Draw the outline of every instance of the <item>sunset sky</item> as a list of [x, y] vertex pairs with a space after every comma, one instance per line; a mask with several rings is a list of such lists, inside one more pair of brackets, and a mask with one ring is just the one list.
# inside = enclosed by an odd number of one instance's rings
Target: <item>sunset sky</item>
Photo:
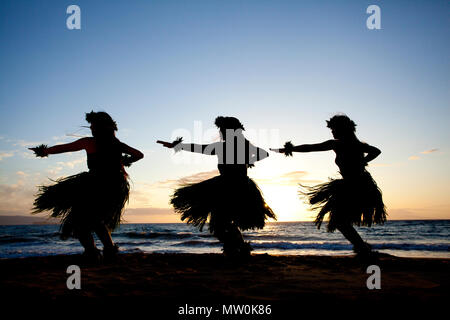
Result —
[[[173, 152], [155, 143], [157, 139], [170, 140], [182, 134], [186, 142], [206, 143], [217, 141], [219, 136], [214, 126], [215, 117], [221, 115], [238, 117], [246, 128], [245, 134], [254, 144], [263, 148], [278, 147], [290, 139], [295, 144], [322, 142], [332, 136], [324, 121], [341, 111], [357, 122], [357, 137], [383, 150], [368, 168], [382, 190], [390, 219], [450, 219], [450, 26], [449, 1], [82, 1], [0, 1], [0, 215], [29, 215], [37, 185], [48, 183], [54, 179], [87, 170], [85, 152], [37, 158], [26, 148], [43, 143], [51, 145], [68, 142], [91, 133], [84, 127], [84, 112], [107, 111], [117, 121], [119, 139], [145, 153], [145, 158], [128, 169], [132, 184], [131, 200], [124, 218], [129, 222], [180, 222], [168, 204], [170, 195], [180, 181], [199, 181], [216, 175], [216, 157]], [[248, 172], [260, 186], [268, 203], [282, 221], [312, 220], [313, 214], [297, 195], [298, 183], [312, 185], [339, 175], [332, 152], [296, 154], [291, 159], [271, 152], [270, 156]], [[381, 9], [381, 30], [370, 30], [366, 27], [367, 7], [376, 3]], [[68, 30], [66, 7], [76, 3], [81, 9], [81, 30]]]

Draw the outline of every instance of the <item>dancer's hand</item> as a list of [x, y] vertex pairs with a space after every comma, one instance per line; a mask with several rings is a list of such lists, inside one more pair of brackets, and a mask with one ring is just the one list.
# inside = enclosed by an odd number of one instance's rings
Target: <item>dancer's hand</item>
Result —
[[48, 150], [47, 152], [48, 146], [43, 144], [42, 144], [38, 146], [33, 148], [27, 148], [30, 150], [34, 152], [37, 157], [47, 157], [49, 153], [48, 154]]
[[272, 149], [272, 148], [269, 150], [280, 153], [284, 153], [286, 157], [287, 156], [291, 156], [294, 154], [292, 154], [294, 150], [294, 145], [289, 141], [285, 143], [283, 148], [277, 149]]
[[126, 167], [130, 167], [133, 162], [134, 162], [132, 156], [128, 155], [123, 155], [122, 158], [122, 164]]
[[[182, 142], [183, 138], [181, 137], [177, 137], [177, 139], [172, 142], [160, 141], [162, 140], [157, 140], [157, 143], [161, 144], [165, 147], [170, 148], [174, 148]], [[175, 151], [177, 151], [176, 149]]]

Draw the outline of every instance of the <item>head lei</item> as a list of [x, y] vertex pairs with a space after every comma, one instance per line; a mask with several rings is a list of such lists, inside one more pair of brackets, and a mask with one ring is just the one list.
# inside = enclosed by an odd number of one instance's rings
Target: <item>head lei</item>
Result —
[[109, 128], [113, 129], [114, 131], [118, 131], [116, 122], [111, 118], [111, 117], [108, 113], [104, 112], [97, 112], [91, 111], [90, 113], [86, 113], [86, 121], [89, 123], [94, 124], [100, 127]]
[[326, 121], [327, 125], [328, 128], [333, 129], [333, 128], [340, 129], [348, 130], [354, 133], [356, 129], [356, 125], [347, 115], [343, 114], [339, 114], [332, 117], [328, 120]]
[[215, 125], [221, 130], [225, 130], [230, 129], [235, 130], [240, 129], [245, 130], [243, 125], [242, 124], [237, 118], [233, 117], [226, 117], [220, 116], [215, 119]]

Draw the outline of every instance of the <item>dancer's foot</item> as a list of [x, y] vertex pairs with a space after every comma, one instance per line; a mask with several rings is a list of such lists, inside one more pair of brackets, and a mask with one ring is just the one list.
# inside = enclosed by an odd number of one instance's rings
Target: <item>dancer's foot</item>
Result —
[[240, 252], [241, 256], [246, 257], [250, 257], [251, 255], [251, 251], [254, 249], [251, 246], [250, 242], [243, 242], [240, 248]]
[[372, 246], [366, 242], [362, 241], [361, 242], [361, 243], [357, 245], [354, 245], [354, 249], [353, 247], [354, 252], [358, 254], [360, 253], [364, 253], [371, 252], [372, 250]]
[[374, 264], [378, 262], [378, 253], [377, 251], [373, 251], [371, 245], [367, 244], [369, 243], [364, 242], [361, 246], [356, 247], [355, 245], [354, 250], [356, 254], [356, 258], [366, 264]]
[[243, 242], [239, 245], [235, 245], [225, 244], [222, 250], [224, 255], [228, 258], [232, 260], [239, 261], [246, 261], [251, 255], [251, 251], [253, 250], [249, 242]]
[[85, 249], [84, 253], [82, 255], [84, 262], [92, 264], [97, 264], [101, 262], [102, 260], [102, 255], [100, 250], [96, 248], [92, 248], [88, 249]]
[[103, 257], [105, 262], [112, 262], [117, 261], [118, 257], [119, 248], [117, 244], [112, 245], [114, 246], [109, 247], [105, 247], [103, 250]]

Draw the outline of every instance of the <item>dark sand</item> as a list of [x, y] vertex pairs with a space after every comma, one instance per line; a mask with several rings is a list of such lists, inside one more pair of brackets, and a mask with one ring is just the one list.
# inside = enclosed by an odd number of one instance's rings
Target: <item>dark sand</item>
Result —
[[[220, 309], [222, 304], [256, 304], [271, 305], [273, 317], [283, 311], [292, 313], [303, 308], [313, 308], [320, 311], [336, 307], [348, 308], [361, 307], [377, 308], [389, 306], [404, 308], [445, 304], [449, 302], [449, 283], [450, 259], [400, 258], [387, 255], [381, 256], [378, 263], [381, 269], [381, 290], [368, 290], [366, 280], [370, 275], [366, 273], [366, 266], [353, 257], [253, 255], [247, 263], [237, 264], [218, 254], [136, 254], [121, 254], [118, 262], [93, 265], [84, 263], [79, 255], [57, 256], [0, 260], [0, 283], [2, 292], [12, 301], [48, 303], [57, 303], [82, 300], [88, 302], [102, 303], [106, 300], [110, 303], [136, 303], [150, 310], [160, 309], [167, 313], [167, 318], [176, 316], [180, 306], [216, 306]], [[81, 269], [81, 290], [68, 290], [66, 286], [68, 265], [78, 264]], [[224, 316], [210, 319], [231, 318]], [[192, 320], [196, 317], [185, 317]]]

